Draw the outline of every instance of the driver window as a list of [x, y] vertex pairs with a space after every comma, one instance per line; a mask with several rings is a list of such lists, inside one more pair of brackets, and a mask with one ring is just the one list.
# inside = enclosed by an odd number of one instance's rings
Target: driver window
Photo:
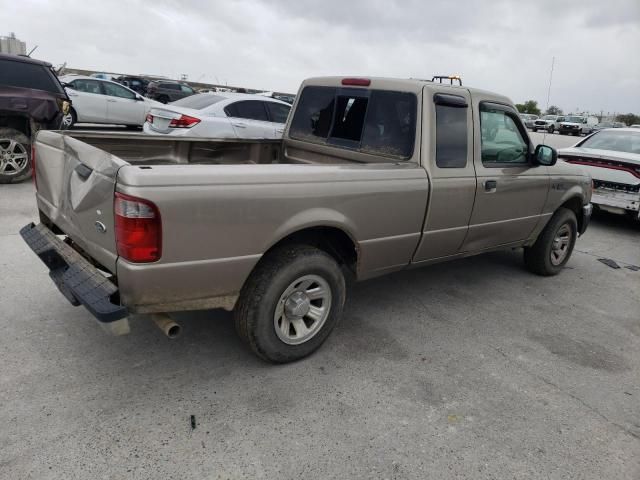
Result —
[[503, 111], [497, 110], [481, 110], [480, 120], [481, 126], [481, 156], [483, 164], [501, 164], [498, 166], [520, 165], [528, 163], [527, 154], [528, 148], [527, 143], [523, 138], [513, 118]]

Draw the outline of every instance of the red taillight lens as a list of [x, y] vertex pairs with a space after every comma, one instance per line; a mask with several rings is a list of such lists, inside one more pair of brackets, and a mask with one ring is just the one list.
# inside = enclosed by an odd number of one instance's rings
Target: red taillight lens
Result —
[[341, 82], [343, 84], [341, 85], [360, 86], [369, 86], [371, 82], [371, 80], [366, 78], [343, 78]]
[[31, 160], [32, 176], [35, 188], [37, 191], [37, 187], [36, 166], [36, 153], [35, 146], [33, 143], [31, 146]]
[[146, 115], [146, 122], [151, 123], [153, 123], [153, 115], [151, 115], [150, 113]]
[[115, 230], [117, 254], [128, 261], [142, 263], [154, 262], [160, 259], [162, 252], [162, 239], [161, 218], [158, 208], [150, 201], [116, 192], [114, 202]]
[[172, 128], [189, 128], [201, 122], [201, 120], [197, 118], [182, 114], [180, 118], [171, 120], [169, 127]]

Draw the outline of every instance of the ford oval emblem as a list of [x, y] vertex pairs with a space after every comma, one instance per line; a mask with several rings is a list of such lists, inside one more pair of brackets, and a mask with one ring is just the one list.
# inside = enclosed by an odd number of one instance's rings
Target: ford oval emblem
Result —
[[102, 222], [98, 221], [95, 222], [95, 227], [98, 232], [101, 233], [105, 233], [107, 229], [106, 228], [106, 227]]

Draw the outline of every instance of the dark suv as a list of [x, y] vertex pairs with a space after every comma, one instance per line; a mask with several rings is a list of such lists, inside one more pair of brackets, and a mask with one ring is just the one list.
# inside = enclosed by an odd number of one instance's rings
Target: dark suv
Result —
[[194, 89], [187, 85], [178, 82], [166, 81], [152, 81], [147, 87], [147, 97], [151, 98], [163, 103], [172, 102], [197, 93]]
[[117, 77], [116, 80], [119, 83], [142, 95], [146, 94], [149, 81], [145, 78], [140, 76], [124, 75], [123, 76]]
[[41, 129], [61, 129], [63, 115], [69, 111], [70, 101], [49, 63], [21, 56], [0, 53], [0, 183], [8, 183], [20, 181], [31, 176], [31, 144], [36, 132]]

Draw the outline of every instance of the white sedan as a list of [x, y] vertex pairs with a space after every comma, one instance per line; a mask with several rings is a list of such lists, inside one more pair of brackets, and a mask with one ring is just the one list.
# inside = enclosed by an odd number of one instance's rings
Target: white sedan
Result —
[[213, 138], [233, 138], [252, 139], [256, 138], [277, 139], [282, 137], [285, 125], [291, 106], [284, 102], [258, 95], [218, 92], [192, 95], [167, 105], [152, 108], [143, 127], [144, 132], [151, 134]]
[[605, 129], [597, 132], [579, 142], [574, 147], [558, 150], [558, 158], [570, 163], [581, 165], [591, 175], [593, 182], [592, 203], [603, 210], [615, 213], [625, 213], [640, 221], [640, 130], [629, 128], [617, 128], [615, 129]]
[[64, 117], [63, 124], [67, 129], [76, 123], [92, 123], [125, 125], [129, 127], [139, 127], [143, 125], [147, 114], [152, 107], [161, 104], [153, 100], [144, 97], [129, 88], [112, 81], [84, 76], [71, 75], [61, 77], [60, 81], [64, 84], [66, 91], [72, 102], [70, 113]]

